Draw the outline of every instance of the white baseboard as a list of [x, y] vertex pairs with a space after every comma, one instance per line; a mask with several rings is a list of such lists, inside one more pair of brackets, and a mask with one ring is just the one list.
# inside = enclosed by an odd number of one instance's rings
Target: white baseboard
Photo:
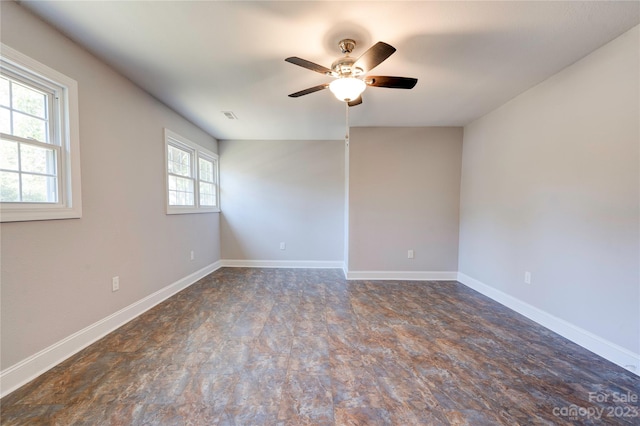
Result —
[[440, 281], [457, 280], [457, 272], [453, 271], [346, 271], [345, 273], [347, 280], [401, 280], [424, 281]]
[[492, 287], [464, 274], [459, 272], [457, 280], [468, 287], [473, 289], [507, 307], [577, 344], [594, 353], [622, 367], [635, 374], [640, 376], [640, 355], [607, 340], [531, 305]]
[[31, 356], [0, 372], [0, 398], [17, 389], [71, 356], [165, 300], [221, 267], [221, 262], [217, 261], [173, 283], [138, 301], [100, 320]]
[[343, 269], [345, 264], [341, 261], [306, 261], [284, 260], [244, 260], [224, 259], [220, 261], [222, 267], [238, 267], [261, 268], [307, 268], [330, 269]]

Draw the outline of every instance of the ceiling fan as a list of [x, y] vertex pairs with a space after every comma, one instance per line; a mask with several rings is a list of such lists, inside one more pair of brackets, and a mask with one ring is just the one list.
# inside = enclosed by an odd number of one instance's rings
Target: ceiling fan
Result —
[[411, 89], [417, 84], [417, 79], [405, 77], [381, 76], [371, 76], [365, 75], [385, 60], [397, 50], [385, 42], [379, 42], [374, 45], [357, 59], [349, 56], [357, 44], [353, 39], [342, 39], [338, 45], [345, 56], [334, 61], [330, 69], [312, 62], [296, 57], [288, 57], [285, 61], [337, 79], [331, 82], [319, 85], [293, 93], [287, 96], [295, 98], [329, 88], [338, 100], [345, 102], [350, 106], [355, 106], [362, 103], [362, 93], [367, 86], [403, 89]]

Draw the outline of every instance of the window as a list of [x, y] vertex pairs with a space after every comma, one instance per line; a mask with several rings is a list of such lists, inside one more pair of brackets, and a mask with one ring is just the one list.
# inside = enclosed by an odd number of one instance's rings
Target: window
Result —
[[79, 147], [78, 128], [77, 85], [75, 81], [5, 45], [1, 45], [0, 68], [0, 218], [2, 222], [74, 218], [81, 217]]
[[167, 214], [196, 213], [219, 212], [218, 182], [218, 156], [214, 153], [205, 149], [165, 128], [167, 207]]
[[217, 206], [217, 191], [216, 178], [217, 168], [216, 164], [218, 162], [213, 158], [202, 153], [201, 152], [198, 159], [199, 175], [199, 196], [200, 206], [214, 207]]

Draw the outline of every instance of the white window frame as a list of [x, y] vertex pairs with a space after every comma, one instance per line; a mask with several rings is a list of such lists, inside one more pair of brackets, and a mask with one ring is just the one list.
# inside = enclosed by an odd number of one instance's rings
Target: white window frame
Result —
[[[58, 158], [58, 203], [0, 202], [0, 222], [6, 222], [63, 219], [82, 218], [79, 123], [78, 100], [78, 86], [76, 81], [4, 44], [0, 43], [0, 68], [5, 69], [27, 81], [34, 81], [33, 88], [44, 83], [54, 94], [52, 101], [53, 109], [49, 126], [55, 130], [50, 132], [52, 138], [51, 143], [43, 145], [56, 150]], [[7, 139], [18, 140], [17, 136], [7, 135]], [[42, 145], [29, 140], [24, 142], [36, 145]]]
[[[217, 154], [189, 140], [166, 128], [164, 130], [164, 150], [165, 160], [164, 164], [165, 184], [166, 214], [178, 214], [211, 213], [220, 212], [219, 169], [219, 158]], [[168, 152], [169, 146], [175, 147], [187, 152], [191, 155], [191, 175], [194, 182], [194, 206], [184, 206], [170, 205], [169, 186], [169, 161]], [[199, 159], [201, 158], [213, 162], [214, 170], [215, 206], [201, 206], [199, 198], [200, 192]]]

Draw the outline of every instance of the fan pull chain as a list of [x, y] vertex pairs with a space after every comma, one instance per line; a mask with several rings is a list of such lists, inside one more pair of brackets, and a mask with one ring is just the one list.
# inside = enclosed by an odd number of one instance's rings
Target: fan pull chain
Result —
[[349, 116], [349, 107], [348, 102], [345, 102], [346, 114], [346, 128], [345, 141], [347, 146], [349, 145], [350, 135]]

